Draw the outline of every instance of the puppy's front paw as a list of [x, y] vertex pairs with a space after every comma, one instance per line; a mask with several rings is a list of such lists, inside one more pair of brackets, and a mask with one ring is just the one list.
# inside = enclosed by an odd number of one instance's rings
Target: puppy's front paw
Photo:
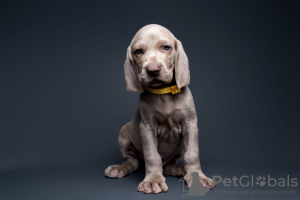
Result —
[[157, 194], [161, 192], [167, 192], [168, 188], [167, 184], [165, 183], [165, 179], [162, 175], [154, 174], [152, 175], [147, 175], [143, 181], [139, 184], [138, 189], [137, 187], [138, 192], [151, 193]]
[[197, 171], [193, 171], [188, 173], [184, 176], [184, 179], [187, 183], [187, 187], [189, 188], [191, 187], [193, 183], [193, 179], [199, 178], [199, 179], [203, 186], [209, 187], [209, 189], [212, 189], [213, 187], [213, 180], [205, 176], [202, 172]]
[[121, 178], [128, 174], [128, 170], [124, 167], [121, 165], [110, 165], [112, 166], [108, 166], [105, 171], [105, 176], [109, 177], [110, 178]]

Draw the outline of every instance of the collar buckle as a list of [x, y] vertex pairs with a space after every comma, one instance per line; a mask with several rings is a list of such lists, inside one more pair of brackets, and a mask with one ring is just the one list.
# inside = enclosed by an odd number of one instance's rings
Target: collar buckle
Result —
[[176, 94], [182, 91], [176, 86], [178, 85], [175, 85], [170, 87], [171, 89], [172, 94]]

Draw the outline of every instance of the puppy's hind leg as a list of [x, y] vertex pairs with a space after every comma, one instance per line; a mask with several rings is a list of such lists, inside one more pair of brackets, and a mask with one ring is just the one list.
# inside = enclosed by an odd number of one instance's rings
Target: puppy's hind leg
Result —
[[173, 158], [163, 166], [163, 174], [171, 176], [176, 176], [181, 177], [185, 175], [184, 167], [179, 165], [178, 162], [183, 156], [184, 154], [184, 149], [182, 148], [177, 155], [173, 156], [175, 157]]
[[137, 170], [139, 163], [137, 159], [136, 152], [136, 150], [130, 140], [128, 135], [130, 130], [131, 122], [129, 122], [122, 127], [120, 131], [120, 136], [119, 134], [118, 142], [121, 152], [123, 159], [123, 163], [120, 165], [112, 165], [107, 167], [105, 171], [105, 176], [112, 178], [121, 178]]

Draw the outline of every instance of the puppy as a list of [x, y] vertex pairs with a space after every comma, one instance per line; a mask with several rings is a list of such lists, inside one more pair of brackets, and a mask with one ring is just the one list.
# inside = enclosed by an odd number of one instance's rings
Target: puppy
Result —
[[[213, 186], [213, 181], [205, 176], [200, 167], [198, 141], [197, 115], [193, 99], [191, 92], [187, 86], [190, 81], [190, 76], [188, 60], [181, 43], [169, 30], [159, 25], [152, 24], [143, 27], [136, 34], [127, 50], [127, 56], [124, 67], [127, 90], [140, 93], [140, 102], [132, 121], [124, 125], [121, 129], [118, 141], [122, 156], [124, 160], [121, 165], [113, 165], [106, 168], [105, 175], [111, 178], [121, 178], [137, 170], [139, 165], [139, 160], [144, 160], [146, 174], [144, 179], [139, 185], [137, 190], [146, 193], [155, 193], [166, 192], [168, 188], [163, 175], [179, 176], [183, 176], [190, 188], [192, 184], [192, 172], [198, 172], [199, 178], [203, 185], [212, 188]], [[179, 165], [177, 161], [184, 157], [184, 167]]]

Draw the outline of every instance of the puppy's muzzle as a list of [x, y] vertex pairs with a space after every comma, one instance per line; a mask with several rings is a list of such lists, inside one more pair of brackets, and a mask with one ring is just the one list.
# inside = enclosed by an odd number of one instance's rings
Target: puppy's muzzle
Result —
[[161, 64], [156, 62], [152, 62], [154, 63], [149, 63], [146, 68], [147, 74], [151, 77], [155, 77], [159, 76], [160, 71], [161, 67]]

